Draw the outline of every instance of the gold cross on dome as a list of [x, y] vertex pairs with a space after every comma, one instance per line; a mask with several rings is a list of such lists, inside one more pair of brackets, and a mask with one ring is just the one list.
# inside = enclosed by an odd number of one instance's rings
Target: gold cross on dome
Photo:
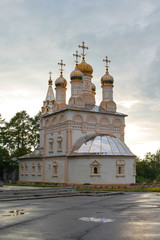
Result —
[[49, 75], [50, 80], [51, 78], [52, 72], [50, 70]]
[[107, 63], [106, 64], [105, 66], [106, 68], [106, 73], [108, 73], [109, 64], [108, 63], [112, 62], [109, 60], [108, 59], [107, 55], [106, 57], [107, 58], [102, 60]]
[[82, 45], [83, 46], [79, 45], [78, 47], [83, 49], [83, 53], [81, 55], [84, 57], [82, 58], [84, 61], [85, 57], [86, 54], [84, 54], [84, 50], [87, 49], [88, 50], [90, 48], [86, 47], [85, 46], [85, 42], [83, 40]]
[[63, 63], [63, 60], [59, 60], [62, 62], [58, 63], [58, 65], [61, 65], [60, 69], [60, 73], [62, 77], [63, 71], [63, 66], [65, 66], [67, 65]]
[[49, 75], [49, 79], [48, 84], [51, 85], [52, 85], [52, 81], [51, 76], [52, 72], [50, 70]]
[[80, 56], [82, 55], [78, 55], [78, 51], [75, 52], [77, 53], [72, 55], [74, 56], [76, 60], [75, 59], [76, 65], [77, 67], [78, 64], [78, 58], [82, 57]]

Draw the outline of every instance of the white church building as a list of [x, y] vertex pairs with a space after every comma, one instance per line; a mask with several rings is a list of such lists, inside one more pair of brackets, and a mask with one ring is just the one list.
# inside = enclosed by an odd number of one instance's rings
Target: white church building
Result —
[[102, 97], [102, 101], [98, 107], [95, 103], [96, 88], [92, 81], [93, 68], [86, 63], [84, 51], [88, 49], [83, 41], [81, 47], [82, 49], [82, 62], [78, 65], [78, 60], [79, 56], [77, 50], [75, 55], [76, 61], [75, 69], [70, 73], [71, 95], [67, 105], [66, 100], [67, 81], [63, 76], [63, 61], [60, 62], [60, 75], [55, 82], [55, 95], [52, 86], [51, 72], [48, 83], [48, 89], [45, 101], [43, 103], [40, 125], [40, 147], [33, 152], [24, 156], [19, 159], [19, 182], [26, 183], [52, 183], [72, 185], [92, 184], [97, 185], [126, 184], [135, 183], [136, 167], [135, 160], [135, 156], [126, 145], [124, 141], [125, 118], [127, 115], [116, 111], [116, 104], [113, 99], [114, 78], [109, 74], [108, 67], [109, 61], [107, 57], [103, 60], [106, 64], [106, 71], [104, 75], [101, 79]]

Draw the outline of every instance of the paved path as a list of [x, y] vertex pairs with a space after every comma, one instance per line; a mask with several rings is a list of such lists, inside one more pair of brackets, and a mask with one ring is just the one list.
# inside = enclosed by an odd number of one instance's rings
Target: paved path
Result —
[[[36, 187], [26, 186], [9, 186], [5, 185], [2, 187], [0, 187], [0, 191], [11, 190], [21, 190], [36, 189], [44, 189], [44, 187]], [[46, 188], [52, 188], [50, 187], [45, 187]]]
[[[0, 239], [5, 240], [147, 240], [160, 239], [160, 193], [127, 193], [124, 195], [97, 197], [90, 197], [84, 196], [48, 199], [24, 200], [23, 201], [1, 202], [0, 205], [1, 212], [0, 219]], [[89, 221], [83, 221], [79, 219], [85, 217], [91, 220]], [[109, 219], [113, 221], [104, 223], [103, 223], [103, 219]], [[102, 222], [98, 220], [102, 218]]]

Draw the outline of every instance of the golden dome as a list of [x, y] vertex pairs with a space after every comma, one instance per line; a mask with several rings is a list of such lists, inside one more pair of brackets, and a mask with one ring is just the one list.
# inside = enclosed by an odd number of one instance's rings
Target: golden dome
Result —
[[83, 74], [84, 75], [92, 76], [93, 70], [92, 66], [86, 63], [84, 59], [83, 59], [81, 63], [79, 65], [78, 63], [78, 68]]
[[55, 86], [57, 87], [61, 87], [65, 88], [67, 86], [67, 82], [65, 78], [61, 75], [58, 79], [57, 77], [57, 80], [55, 82]]
[[101, 79], [101, 84], [104, 85], [112, 85], [114, 81], [114, 79], [108, 72], [108, 70], [103, 77]]
[[70, 79], [73, 81], [74, 80], [82, 80], [83, 78], [83, 73], [76, 67], [74, 71], [72, 71], [70, 75]]

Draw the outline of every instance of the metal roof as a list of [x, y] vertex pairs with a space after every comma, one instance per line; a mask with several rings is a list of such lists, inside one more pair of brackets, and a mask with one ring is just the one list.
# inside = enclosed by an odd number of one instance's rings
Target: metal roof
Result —
[[103, 135], [98, 135], [90, 137], [86, 140], [86, 138], [83, 142], [82, 139], [74, 145], [69, 155], [93, 155], [93, 154], [100, 155], [113, 155], [130, 156], [134, 156], [134, 155], [127, 146], [126, 144], [116, 137], [111, 136], [101, 134]]

